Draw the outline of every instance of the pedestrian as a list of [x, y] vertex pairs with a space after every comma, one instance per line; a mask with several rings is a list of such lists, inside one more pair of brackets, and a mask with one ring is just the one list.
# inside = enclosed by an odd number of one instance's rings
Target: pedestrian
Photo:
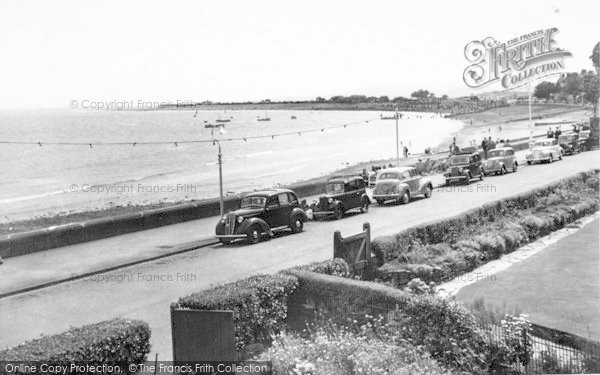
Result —
[[549, 127], [547, 133], [547, 138], [554, 138], [554, 133], [551, 128], [552, 127]]
[[497, 144], [493, 141], [491, 136], [489, 136], [488, 139], [488, 150], [494, 149], [496, 145]]
[[485, 136], [481, 144], [481, 147], [484, 153], [484, 158], [487, 159], [488, 147], [488, 142]]
[[557, 126], [554, 134], [556, 139], [558, 139], [562, 132], [561, 131], [559, 127]]

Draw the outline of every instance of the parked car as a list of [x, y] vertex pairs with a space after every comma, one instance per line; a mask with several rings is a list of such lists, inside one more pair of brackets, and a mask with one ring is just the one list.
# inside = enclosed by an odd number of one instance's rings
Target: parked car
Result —
[[303, 209], [301, 209], [296, 195], [293, 191], [285, 189], [275, 189], [249, 193], [241, 199], [241, 208], [224, 215], [217, 224], [215, 232], [218, 239], [225, 245], [237, 240], [246, 240], [250, 243], [257, 243], [265, 236], [272, 237], [279, 232], [290, 231], [294, 233], [301, 232], [307, 217]]
[[558, 139], [558, 143], [562, 148], [564, 155], [571, 155], [575, 153], [578, 153], [582, 151], [581, 142], [578, 133], [567, 133], [565, 134], [561, 134]]
[[563, 152], [562, 148], [558, 144], [557, 139], [552, 139], [546, 138], [535, 141], [531, 151], [527, 152], [526, 156], [527, 164], [531, 164], [539, 162], [547, 162], [551, 163], [555, 160], [562, 160]]
[[362, 212], [367, 212], [370, 204], [370, 200], [366, 193], [366, 182], [362, 176], [351, 176], [343, 177], [331, 177], [326, 183], [326, 194], [320, 197], [313, 206], [313, 215], [315, 219], [333, 217], [337, 219], [341, 219], [346, 211], [358, 209]]
[[488, 157], [483, 163], [483, 167], [486, 175], [495, 174], [505, 174], [509, 169], [513, 172], [517, 172], [518, 164], [514, 151], [512, 147], [498, 147], [488, 151]]
[[447, 169], [444, 175], [446, 184], [449, 185], [457, 181], [462, 181], [468, 184], [473, 178], [478, 177], [481, 181], [485, 174], [485, 170], [482, 164], [482, 159], [479, 152], [470, 152], [461, 154], [453, 155], [447, 159]]
[[433, 186], [430, 178], [419, 175], [414, 167], [403, 167], [399, 168], [390, 168], [380, 171], [378, 175], [375, 187], [373, 191], [373, 197], [379, 205], [391, 202], [407, 204], [413, 196], [422, 195], [428, 199], [432, 194]]

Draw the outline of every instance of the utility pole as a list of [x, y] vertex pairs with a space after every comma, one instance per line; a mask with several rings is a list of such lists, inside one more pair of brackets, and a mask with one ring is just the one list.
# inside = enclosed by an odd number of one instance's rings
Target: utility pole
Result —
[[532, 113], [531, 107], [532, 97], [532, 88], [533, 80], [529, 80], [529, 98], [528, 102], [529, 112], [529, 149], [531, 149], [533, 142], [533, 134]]
[[396, 158], [397, 164], [396, 162], [396, 167], [398, 167], [400, 166], [400, 162], [399, 143], [399, 138], [398, 119], [399, 115], [398, 114], [398, 109], [397, 107], [395, 112], [396, 138]]
[[214, 129], [215, 128], [211, 129], [211, 135], [213, 143], [213, 147], [217, 143], [218, 149], [218, 155], [219, 177], [219, 192], [220, 202], [219, 200], [220, 206], [220, 216], [222, 217], [224, 214], [224, 205], [223, 190], [222, 167], [222, 157], [221, 146], [219, 140], [214, 137]]

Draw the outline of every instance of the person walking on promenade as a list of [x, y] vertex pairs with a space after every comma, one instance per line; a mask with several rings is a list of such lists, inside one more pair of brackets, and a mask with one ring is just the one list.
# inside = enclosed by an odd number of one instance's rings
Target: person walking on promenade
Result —
[[484, 158], [487, 159], [488, 147], [488, 142], [485, 136], [481, 144], [482, 149], [484, 153]]
[[496, 142], [493, 141], [491, 136], [489, 136], [488, 139], [488, 150], [494, 149], [496, 145]]
[[547, 138], [554, 138], [554, 133], [551, 128], [552, 127], [549, 127], [547, 133]]
[[558, 140], [558, 139], [562, 132], [561, 131], [559, 127], [557, 126], [554, 134], [556, 139]]

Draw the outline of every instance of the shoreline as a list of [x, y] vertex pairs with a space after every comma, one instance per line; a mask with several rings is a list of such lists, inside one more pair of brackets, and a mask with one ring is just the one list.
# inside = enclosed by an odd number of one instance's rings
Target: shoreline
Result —
[[[428, 155], [420, 154], [412, 154], [408, 159], [400, 158], [400, 166], [414, 165], [419, 158], [437, 160], [445, 157], [449, 145], [455, 137], [460, 147], [467, 145], [473, 140], [479, 141], [482, 135], [489, 135], [496, 139], [500, 139], [499, 136], [505, 136], [511, 138], [518, 138], [517, 133], [523, 133], [528, 127], [523, 125], [523, 121], [511, 121], [516, 117], [523, 117], [523, 109], [527, 110], [527, 106], [518, 105], [509, 107], [503, 107], [485, 111], [454, 116], [452, 118], [463, 122], [463, 127], [457, 132], [448, 136], [438, 145], [431, 149], [433, 153]], [[136, 213], [145, 210], [151, 210], [176, 206], [181, 204], [206, 202], [218, 198], [209, 198], [207, 199], [198, 199], [171, 201], [158, 201], [145, 204], [138, 204], [120, 205], [64, 214], [60, 213], [51, 215], [38, 216], [21, 220], [10, 220], [0, 223], [0, 236], [64, 225], [87, 220], [132, 213]], [[296, 185], [315, 183], [323, 183], [328, 177], [338, 174], [360, 174], [364, 168], [369, 172], [372, 166], [388, 165], [397, 163], [395, 158], [365, 161], [343, 167], [325, 175], [297, 181], [287, 184], [275, 184], [270, 187], [281, 187], [286, 186], [292, 188]], [[536, 115], [541, 115], [545, 118], [574, 115], [581, 120], [586, 109], [579, 107], [536, 105], [534, 111]], [[504, 125], [505, 129], [501, 132], [491, 131], [491, 126]], [[545, 127], [539, 127], [533, 130], [540, 134], [545, 132]], [[225, 198], [238, 196], [243, 193], [225, 196]]]

